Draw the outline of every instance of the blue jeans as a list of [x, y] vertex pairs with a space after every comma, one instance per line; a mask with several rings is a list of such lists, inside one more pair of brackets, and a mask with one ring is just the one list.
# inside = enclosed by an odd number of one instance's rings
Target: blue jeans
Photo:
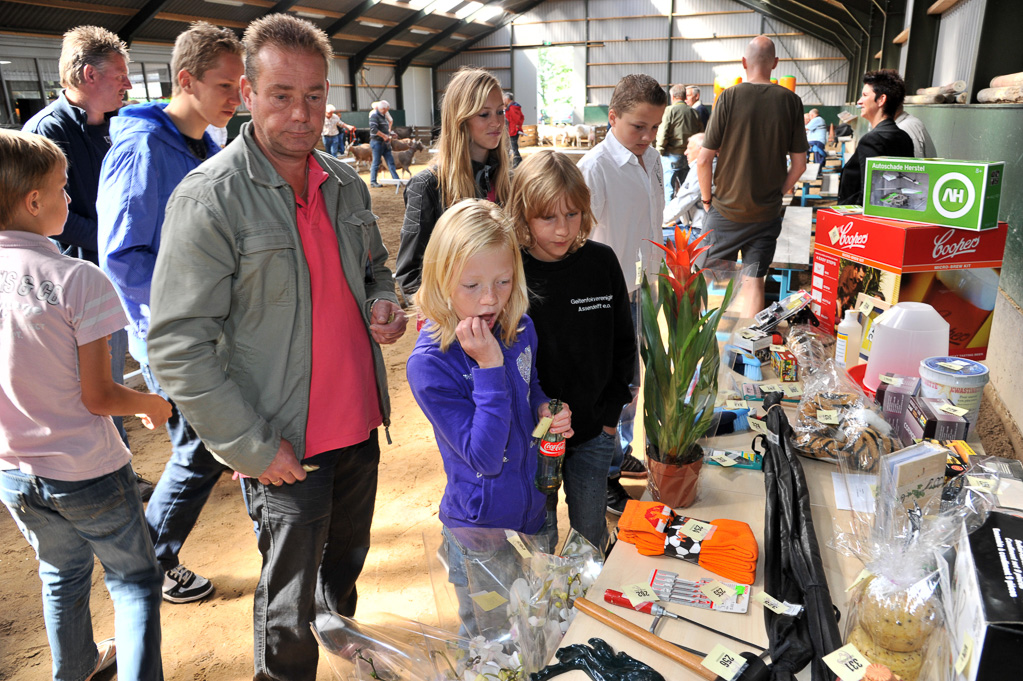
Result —
[[[157, 558], [164, 571], [171, 570], [180, 563], [178, 555], [184, 542], [193, 528], [219, 477], [228, 468], [211, 454], [172, 401], [172, 414], [166, 425], [172, 448], [172, 453], [148, 503], [146, 517]], [[148, 364], [141, 364], [141, 372], [149, 390], [171, 401], [156, 381]]]
[[339, 157], [339, 148], [343, 146], [342, 141], [342, 135], [329, 136], [323, 136], [322, 138], [325, 150], [328, 155], [335, 157]]
[[262, 570], [254, 593], [254, 680], [286, 679], [290, 681], [315, 681], [318, 651], [310, 626], [318, 615], [333, 611], [348, 617], [354, 616], [357, 602], [356, 581], [364, 565], [370, 543], [370, 530], [374, 508], [380, 450], [376, 430], [364, 442], [307, 458], [303, 463], [320, 466], [318, 470], [307, 473], [305, 481], [277, 487], [264, 485], [254, 478], [244, 478], [250, 501], [250, 516], [258, 525], [258, 545], [262, 558]]
[[16, 470], [0, 471], [0, 497], [37, 555], [42, 586], [44, 620], [53, 662], [54, 681], [80, 681], [94, 671], [99, 655], [94, 641], [89, 603], [94, 557], [98, 557], [105, 571], [105, 582], [115, 609], [118, 678], [127, 680], [162, 681], [160, 610], [163, 576], [158, 567], [146, 527], [134, 471], [128, 463], [115, 472], [85, 481], [63, 481], [29, 475]]
[[641, 355], [639, 351], [639, 327], [638, 323], [639, 305], [639, 290], [630, 294], [630, 311], [637, 338], [637, 352], [633, 378], [630, 383], [630, 389], [632, 393], [632, 400], [623, 408], [617, 429], [619, 436], [607, 478], [616, 480], [621, 474], [621, 467], [626, 451], [630, 449], [634, 433], [634, 424], [637, 408], [638, 397], [640, 386], [640, 367]]
[[[595, 438], [574, 445], [574, 438], [568, 439], [563, 467], [563, 478], [570, 525], [601, 551], [605, 550], [608, 540], [606, 516], [607, 474], [616, 450], [616, 436], [601, 431]], [[557, 512], [548, 515], [557, 533]], [[553, 505], [556, 512], [557, 495], [550, 495], [548, 500], [555, 500]]]
[[825, 147], [823, 143], [816, 141], [814, 141], [809, 143], [810, 148], [808, 153], [809, 161], [814, 163], [823, 164], [826, 157]]
[[371, 183], [375, 183], [377, 179], [378, 165], [379, 167], [381, 156], [385, 159], [388, 165], [392, 178], [399, 179], [390, 145], [386, 143], [381, 139], [377, 137], [370, 141], [372, 151], [371, 172]]
[[[111, 372], [114, 382], [120, 385], [124, 384], [124, 371], [128, 346], [128, 337], [125, 328], [111, 334], [108, 344], [111, 351]], [[123, 418], [115, 415], [112, 419], [125, 446], [129, 446], [127, 434], [123, 424]]]

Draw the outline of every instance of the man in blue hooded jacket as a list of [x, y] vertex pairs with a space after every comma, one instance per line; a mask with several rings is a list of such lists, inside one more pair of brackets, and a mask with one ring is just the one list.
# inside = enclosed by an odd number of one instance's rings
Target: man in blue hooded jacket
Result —
[[[239, 81], [243, 72], [242, 45], [233, 32], [200, 21], [178, 36], [172, 56], [173, 96], [169, 104], [153, 103], [127, 107], [110, 123], [111, 148], [102, 165], [98, 209], [100, 265], [116, 287], [129, 317], [129, 351], [139, 363], [149, 389], [169, 400], [150, 372], [146, 342], [150, 319], [150, 289], [159, 246], [166, 205], [173, 190], [187, 173], [221, 149], [204, 130], [210, 125], [225, 127], [240, 102]], [[146, 517], [158, 559], [165, 574], [163, 598], [170, 603], [184, 603], [198, 600], [212, 593], [213, 584], [183, 566], [177, 556], [225, 466], [215, 459], [175, 406], [167, 425], [173, 451], [146, 510]]]

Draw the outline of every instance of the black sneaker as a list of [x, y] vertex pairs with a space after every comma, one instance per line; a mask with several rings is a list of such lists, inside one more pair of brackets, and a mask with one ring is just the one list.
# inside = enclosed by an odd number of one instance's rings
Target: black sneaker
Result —
[[621, 473], [622, 477], [630, 478], [643, 479], [647, 477], [648, 473], [644, 463], [630, 453], [626, 451], [621, 467]]
[[621, 484], [619, 479], [608, 479], [607, 483], [607, 500], [606, 505], [607, 511], [615, 515], [620, 516], [623, 514], [627, 503], [631, 498], [628, 493]]
[[154, 484], [136, 473], [136, 479], [140, 495], [142, 502], [148, 502], [153, 494], [154, 488]]
[[374, 182], [370, 184], [371, 189], [372, 188], [381, 188], [384, 186], [379, 183]]
[[180, 564], [174, 568], [166, 572], [163, 587], [163, 599], [169, 602], [178, 604], [196, 601], [206, 597], [212, 592], [214, 587], [209, 580], [190, 571]]

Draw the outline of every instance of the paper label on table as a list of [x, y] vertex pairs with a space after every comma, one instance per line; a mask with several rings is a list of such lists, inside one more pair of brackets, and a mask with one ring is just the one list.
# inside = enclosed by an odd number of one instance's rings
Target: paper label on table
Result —
[[964, 632], [964, 638], [962, 646], [959, 651], [954, 667], [957, 674], [962, 674], [969, 662], [972, 654], [973, 640], [968, 632]]
[[543, 416], [540, 420], [532, 433], [532, 438], [542, 438], [547, 432], [553, 420], [553, 418], [549, 416]]
[[867, 667], [870, 663], [856, 648], [853, 644], [848, 644], [822, 658], [829, 668], [843, 681], [860, 681], [865, 674]]
[[762, 384], [759, 387], [762, 392], [785, 392], [785, 389], [783, 385], [775, 383], [768, 383]]
[[745, 400], [727, 400], [725, 404], [726, 408], [730, 410], [748, 410], [749, 406]]
[[626, 586], [621, 589], [623, 594], [630, 602], [635, 607], [647, 602], [655, 602], [659, 600], [658, 596], [649, 585], [639, 583]]
[[796, 397], [801, 396], [803, 392], [800, 386], [792, 383], [787, 383], [782, 386], [784, 392], [786, 396], [792, 397]]
[[950, 370], [957, 372], [961, 370], [968, 365], [959, 361], [954, 361], [950, 362], [938, 362], [937, 365]]
[[730, 467], [736, 465], [737, 461], [723, 452], [717, 451], [709, 458], [723, 467]]
[[485, 613], [493, 610], [508, 602], [506, 598], [495, 592], [491, 591], [489, 592], [479, 592], [475, 594], [469, 594], [472, 599]]
[[863, 569], [859, 574], [855, 580], [845, 589], [846, 593], [850, 591], [862, 582], [869, 578], [873, 576], [871, 572], [867, 569]]
[[873, 306], [872, 302], [868, 299], [864, 299], [860, 304], [858, 310], [864, 314], [868, 314], [869, 315], [872, 310]]
[[754, 418], [750, 418], [749, 421], [751, 428], [755, 431], [767, 435], [769, 431], [765, 423], [758, 419]]
[[642, 262], [641, 260], [637, 260], [635, 266], [636, 275], [635, 280], [635, 284], [638, 286], [642, 284], [644, 272]]
[[997, 493], [998, 484], [995, 480], [987, 478], [982, 478], [968, 475], [966, 479], [967, 481], [967, 487], [994, 494]]
[[891, 385], [897, 387], [902, 385], [903, 381], [902, 377], [896, 377], [888, 376], [884, 374], [880, 374], [879, 377], [880, 381], [886, 384]]
[[762, 334], [752, 330], [746, 329], [740, 333], [742, 338], [749, 340], [756, 340], [762, 337]]
[[530, 552], [517, 532], [510, 530], [505, 530], [508, 541], [523, 558], [528, 560], [532, 557]]
[[687, 536], [697, 541], [701, 541], [705, 539], [715, 526], [705, 522], [690, 518], [683, 523], [681, 532]]
[[701, 586], [700, 590], [713, 602], [715, 606], [722, 604], [732, 598], [736, 595], [734, 588], [729, 588], [717, 581], [713, 580]]
[[821, 424], [835, 425], [839, 424], [838, 410], [817, 410], [817, 419]]
[[743, 657], [718, 643], [701, 662], [703, 666], [727, 681], [733, 681], [738, 678], [748, 664]]
[[777, 614], [794, 616], [799, 614], [804, 609], [801, 605], [784, 602], [779, 601], [765, 592], [762, 591], [757, 593], [753, 596], [753, 600], [759, 602], [766, 608]]
[[957, 416], [963, 416], [969, 412], [969, 410], [961, 408], [949, 403], [939, 407], [939, 411], [952, 415]]
[[785, 352], [787, 348], [783, 345], [771, 344], [770, 349], [771, 352]]

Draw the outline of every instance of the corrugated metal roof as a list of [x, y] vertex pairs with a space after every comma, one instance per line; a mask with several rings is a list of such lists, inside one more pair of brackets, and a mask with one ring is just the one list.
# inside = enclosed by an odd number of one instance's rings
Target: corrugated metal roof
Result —
[[60, 36], [72, 28], [85, 24], [97, 25], [116, 31], [127, 22], [130, 16], [101, 13], [86, 12], [48, 7], [43, 7], [7, 2], [0, 2], [0, 28], [6, 30], [21, 31]]

